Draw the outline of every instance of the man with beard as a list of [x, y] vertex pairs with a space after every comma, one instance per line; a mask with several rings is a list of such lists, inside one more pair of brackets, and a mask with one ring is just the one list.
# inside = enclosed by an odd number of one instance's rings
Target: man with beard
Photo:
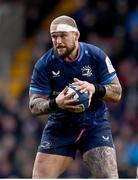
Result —
[[[50, 114], [43, 132], [41, 140], [36, 157], [33, 170], [33, 178], [56, 178], [67, 169], [75, 157], [76, 151], [79, 150], [85, 163], [86, 163], [91, 173], [93, 178], [118, 178], [115, 148], [114, 147], [110, 125], [108, 121], [108, 110], [105, 101], [118, 102], [121, 97], [121, 87], [115, 71], [108, 56], [99, 48], [86, 43], [79, 42], [79, 38], [80, 34], [75, 21], [70, 16], [59, 16], [53, 20], [50, 26], [50, 31], [53, 47], [36, 62], [33, 72], [30, 87], [30, 99], [29, 106], [32, 113], [38, 115]], [[73, 97], [75, 93], [67, 94], [69, 83], [73, 83], [82, 93], [86, 91], [89, 92], [91, 102], [89, 108], [82, 112], [81, 111], [80, 106]]]

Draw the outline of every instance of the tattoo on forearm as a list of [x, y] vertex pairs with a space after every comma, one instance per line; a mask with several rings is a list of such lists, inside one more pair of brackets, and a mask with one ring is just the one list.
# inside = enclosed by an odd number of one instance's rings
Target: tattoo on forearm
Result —
[[105, 85], [106, 89], [106, 94], [104, 98], [102, 99], [109, 101], [116, 101], [120, 100], [122, 91], [121, 86], [118, 80], [114, 80], [111, 84]]
[[84, 154], [84, 160], [86, 164], [87, 164], [89, 168], [93, 178], [118, 178], [117, 165], [116, 161], [116, 157], [115, 150], [113, 148], [107, 147], [97, 147], [99, 148], [95, 148], [89, 151]]
[[45, 96], [41, 95], [42, 96], [35, 95], [37, 94], [34, 94], [30, 95], [30, 98], [29, 107], [32, 113], [38, 115], [48, 114], [50, 111], [49, 104], [49, 100], [45, 99]]

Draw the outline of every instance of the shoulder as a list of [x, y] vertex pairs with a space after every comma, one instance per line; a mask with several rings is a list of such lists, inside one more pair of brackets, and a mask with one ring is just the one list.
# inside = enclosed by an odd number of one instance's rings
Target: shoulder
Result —
[[97, 59], [104, 58], [107, 56], [105, 52], [100, 48], [94, 45], [87, 43], [81, 42], [81, 46], [83, 47], [84, 51], [87, 51], [88, 53], [88, 54], [92, 55], [94, 59], [96, 59], [99, 58]]
[[53, 52], [53, 48], [52, 48], [49, 50], [39, 58], [35, 64], [35, 68], [39, 69], [43, 69], [43, 68], [47, 67], [47, 66], [52, 60]]

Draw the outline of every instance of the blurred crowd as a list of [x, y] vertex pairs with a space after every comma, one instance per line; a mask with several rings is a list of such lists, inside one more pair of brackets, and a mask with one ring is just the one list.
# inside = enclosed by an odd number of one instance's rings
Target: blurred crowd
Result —
[[[84, 41], [95, 45], [103, 49], [109, 56], [116, 70], [123, 89], [123, 95], [121, 101], [116, 104], [108, 104], [110, 115], [110, 119], [117, 156], [119, 175], [120, 178], [136, 178], [136, 168], [138, 164], [138, 0], [98, 0], [94, 1], [88, 0], [73, 0], [76, 6], [76, 10], [67, 14], [73, 17], [76, 21], [81, 34], [80, 41]], [[25, 3], [26, 10], [24, 34], [25, 38], [29, 38], [33, 36], [35, 43], [32, 53], [33, 53], [30, 66], [30, 75], [26, 87], [22, 91], [18, 98], [7, 99], [3, 97], [3, 94], [0, 94], [0, 178], [30, 178], [35, 156], [45, 122], [48, 116], [37, 117], [37, 118], [30, 113], [28, 106], [28, 89], [32, 68], [39, 57], [51, 47], [51, 41], [49, 35], [49, 29], [44, 29], [40, 28], [41, 23], [48, 15], [52, 14], [52, 10], [59, 1], [51, 0], [47, 3], [45, 0], [23, 1], [20, 0], [21, 3]], [[61, 175], [61, 178], [89, 178], [90, 174], [87, 169], [87, 168], [82, 162], [79, 152], [78, 152], [76, 160], [65, 173]], [[0, 1], [1, 4], [5, 1]], [[16, 3], [20, 1], [13, 1]]]

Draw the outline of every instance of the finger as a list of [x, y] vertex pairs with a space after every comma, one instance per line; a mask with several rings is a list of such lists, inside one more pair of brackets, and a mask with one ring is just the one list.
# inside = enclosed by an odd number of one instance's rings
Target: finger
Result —
[[83, 104], [79, 104], [79, 105], [74, 106], [72, 110], [72, 111], [77, 113], [82, 112], [86, 109], [85, 108]]
[[88, 93], [87, 89], [85, 88], [83, 89], [82, 90], [81, 88], [80, 93]]
[[78, 86], [84, 87], [85, 85], [86, 87], [85, 81], [80, 81], [80, 80], [77, 82], [76, 82], [71, 83], [77, 87]]
[[67, 86], [62, 90], [61, 94], [66, 94], [68, 90], [68, 86]]
[[72, 79], [76, 82], [77, 82], [81, 81], [77, 78]]
[[89, 99], [91, 99], [93, 94], [91, 93], [89, 93]]
[[73, 107], [78, 104], [79, 100], [78, 99], [74, 100], [75, 99], [71, 99], [67, 101], [66, 102], [67, 106], [70, 105]]
[[73, 79], [74, 81], [72, 84], [78, 85], [76, 84], [82, 84], [84, 82], [76, 78]]
[[71, 92], [70, 94], [66, 94], [66, 99], [70, 99], [75, 97], [73, 96], [77, 93], [75, 92]]
[[83, 104], [79, 104], [79, 105], [72, 106], [70, 105], [66, 106], [66, 110], [73, 112], [79, 113], [77, 112], [82, 112], [86, 109], [85, 108]]

